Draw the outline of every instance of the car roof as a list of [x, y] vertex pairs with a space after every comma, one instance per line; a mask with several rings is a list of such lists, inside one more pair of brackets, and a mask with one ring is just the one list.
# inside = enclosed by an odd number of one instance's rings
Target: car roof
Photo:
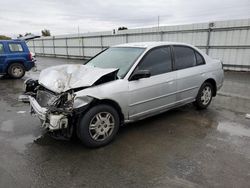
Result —
[[173, 42], [137, 42], [135, 43], [129, 43], [121, 44], [113, 46], [114, 47], [132, 47], [147, 48], [151, 48], [159, 46], [168, 45], [179, 45], [192, 46], [190, 45], [185, 43]]
[[0, 40], [0, 42], [6, 42], [4, 43], [13, 42], [25, 42], [23, 40], [17, 39], [11, 39], [9, 40]]

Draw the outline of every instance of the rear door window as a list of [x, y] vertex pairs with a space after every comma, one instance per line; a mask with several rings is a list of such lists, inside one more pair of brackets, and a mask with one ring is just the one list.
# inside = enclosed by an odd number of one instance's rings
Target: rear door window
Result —
[[182, 46], [174, 46], [174, 51], [175, 65], [175, 69], [178, 70], [179, 70], [191, 67], [196, 66], [196, 58], [194, 50], [188, 47]]
[[10, 51], [13, 52], [23, 52], [23, 49], [21, 44], [15, 43], [10, 43], [9, 46]]
[[4, 52], [4, 48], [2, 43], [0, 43], [0, 54], [3, 54]]

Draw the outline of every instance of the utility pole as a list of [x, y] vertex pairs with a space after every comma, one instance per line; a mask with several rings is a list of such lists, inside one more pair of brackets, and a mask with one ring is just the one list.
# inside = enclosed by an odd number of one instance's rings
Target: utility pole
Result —
[[160, 25], [160, 16], [158, 16], [158, 28], [159, 38], [159, 42], [161, 40], [160, 33], [160, 27], [159, 29]]

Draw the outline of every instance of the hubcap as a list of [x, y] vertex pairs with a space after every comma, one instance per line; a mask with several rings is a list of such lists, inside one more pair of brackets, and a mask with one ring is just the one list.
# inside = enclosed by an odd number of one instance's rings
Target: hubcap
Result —
[[96, 141], [102, 141], [108, 138], [112, 133], [114, 129], [115, 122], [114, 118], [112, 114], [108, 112], [100, 112], [94, 116], [90, 122], [89, 129], [90, 137]]
[[15, 66], [17, 67], [13, 67], [12, 70], [12, 74], [17, 77], [21, 76], [23, 73], [23, 69], [21, 67]]
[[208, 86], [206, 86], [202, 91], [201, 101], [203, 105], [207, 105], [210, 101], [212, 96], [212, 92], [210, 87]]

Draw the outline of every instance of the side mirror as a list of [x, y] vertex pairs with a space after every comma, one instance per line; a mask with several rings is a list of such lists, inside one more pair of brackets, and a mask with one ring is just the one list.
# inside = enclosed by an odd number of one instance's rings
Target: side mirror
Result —
[[138, 80], [142, 78], [147, 78], [151, 76], [151, 74], [149, 70], [136, 70], [131, 77], [130, 81], [131, 80]]

